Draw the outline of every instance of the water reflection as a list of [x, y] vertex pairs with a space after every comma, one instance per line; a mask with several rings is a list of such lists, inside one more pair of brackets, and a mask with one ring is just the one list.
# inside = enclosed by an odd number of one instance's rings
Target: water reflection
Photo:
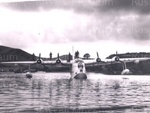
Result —
[[69, 73], [55, 73], [57, 74], [51, 73], [35, 73], [32, 79], [28, 79], [22, 74], [17, 74], [17, 75], [10, 73], [11, 74], [0, 74], [0, 96], [0, 111], [5, 112], [9, 110], [15, 112], [39, 112], [43, 110], [55, 111], [56, 112], [67, 110], [68, 112], [83, 111], [88, 112], [86, 111], [92, 112], [103, 111], [110, 112], [110, 111], [115, 113], [120, 111], [123, 112], [135, 112], [140, 109], [143, 112], [149, 110], [149, 106], [150, 102], [149, 95], [150, 77], [136, 79], [132, 76], [128, 76], [124, 77], [120, 76], [105, 76], [93, 74], [89, 74], [89, 79], [85, 80], [75, 80], [69, 81], [70, 76]]

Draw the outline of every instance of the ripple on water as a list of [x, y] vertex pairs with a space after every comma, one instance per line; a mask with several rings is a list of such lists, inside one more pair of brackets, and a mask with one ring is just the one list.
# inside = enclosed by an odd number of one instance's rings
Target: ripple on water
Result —
[[149, 94], [150, 78], [149, 76], [139, 77], [135, 78], [135, 76], [126, 76], [126, 80], [124, 76], [112, 76], [97, 74], [89, 74], [87, 80], [75, 80], [69, 81], [70, 75], [69, 73], [34, 73], [32, 79], [26, 78], [24, 74], [15, 74], [11, 73], [7, 74], [2, 74], [1, 72], [0, 79], [0, 112], [8, 112], [8, 110], [16, 112], [33, 113], [39, 112], [46, 110], [52, 112], [61, 112], [59, 111], [66, 112], [96, 112], [101, 111], [111, 112], [115, 113], [120, 111], [125, 113], [130, 112], [138, 112], [138, 111], [142, 112], [150, 110], [149, 107], [150, 103]]

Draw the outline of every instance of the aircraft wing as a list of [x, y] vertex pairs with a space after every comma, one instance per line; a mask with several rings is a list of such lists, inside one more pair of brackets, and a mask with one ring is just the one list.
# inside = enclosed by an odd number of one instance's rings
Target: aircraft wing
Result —
[[[0, 64], [37, 64], [35, 63], [39, 64], [43, 64], [52, 65], [56, 65], [60, 63], [58, 63], [55, 61], [40, 61], [36, 60], [38, 61], [10, 61], [4, 62], [0, 62]], [[64, 65], [69, 65], [72, 63], [68, 62], [61, 61], [60, 64]]]
[[96, 62], [98, 61], [89, 62], [85, 62], [85, 66], [102, 66], [106, 65], [115, 64], [123, 62], [127, 63], [131, 62], [138, 63], [141, 61], [143, 61], [150, 60], [150, 58], [146, 57], [148, 58], [120, 58], [116, 57], [115, 59], [105, 59], [107, 60]]
[[51, 65], [52, 66], [56, 65], [69, 66], [73, 63], [65, 61], [59, 60], [61, 61], [57, 60], [55, 61], [44, 61], [40, 64], [47, 65]]
[[37, 60], [33, 61], [10, 61], [4, 62], [0, 62], [0, 64], [35, 64], [48, 65], [53, 65], [51, 66], [60, 64], [63, 65], [70, 65], [71, 63], [72, 62], [68, 62], [64, 60], [61, 60], [59, 57], [59, 53], [56, 60], [52, 60], [44, 61], [43, 60], [41, 57], [41, 54], [39, 54], [39, 56]]
[[35, 61], [11, 61], [7, 62], [0, 62], [0, 64], [35, 64], [37, 62]]
[[141, 61], [150, 60], [150, 58], [146, 57], [148, 58], [132, 58], [120, 59], [122, 61], [128, 62], [137, 61]]
[[[34, 64], [39, 62], [37, 61], [10, 61], [6, 62], [0, 62], [0, 64]], [[54, 61], [41, 61], [41, 64], [56, 64], [56, 62]]]
[[105, 62], [109, 62], [114, 63], [123, 62], [128, 63], [129, 62], [140, 63], [138, 62], [143, 61], [150, 60], [150, 57], [140, 58], [120, 58], [118, 56], [114, 57], [115, 58], [105, 60]]
[[[57, 60], [49, 61], [42, 61], [42, 59], [40, 59], [40, 54], [39, 56], [39, 60], [38, 58], [37, 63], [45, 65], [52, 65], [50, 66], [58, 65], [69, 66], [73, 63], [69, 62], [66, 61], [68, 60], [61, 60], [59, 56], [59, 52], [56, 59]], [[70, 61], [70, 60], [69, 59], [69, 61]]]
[[102, 61], [103, 62], [95, 62], [85, 63], [86, 68], [88, 66], [96, 66], [107, 65], [111, 63], [107, 63]]

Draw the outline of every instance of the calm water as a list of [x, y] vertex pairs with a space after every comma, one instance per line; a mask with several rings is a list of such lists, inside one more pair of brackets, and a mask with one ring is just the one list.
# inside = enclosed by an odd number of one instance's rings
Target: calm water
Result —
[[25, 77], [25, 74], [1, 73], [0, 74], [0, 113], [57, 113], [61, 112], [65, 113], [66, 112], [70, 113], [70, 112], [74, 113], [78, 112], [83, 113], [81, 112], [90, 113], [130, 113], [128, 112], [137, 113], [150, 113], [150, 76], [124, 76], [118, 75], [114, 76], [110, 75], [106, 75], [90, 73], [88, 75], [88, 80], [75, 80], [69, 81], [70, 75], [69, 73], [49, 73], [39, 72], [33, 74], [33, 78], [29, 79]]

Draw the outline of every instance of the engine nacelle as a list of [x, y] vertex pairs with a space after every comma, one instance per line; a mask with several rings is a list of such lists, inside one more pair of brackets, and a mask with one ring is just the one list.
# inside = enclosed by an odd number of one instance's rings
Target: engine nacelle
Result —
[[101, 60], [102, 59], [98, 58], [97, 57], [96, 62], [101, 62]]
[[57, 64], [60, 64], [61, 62], [60, 58], [59, 60], [58, 58], [56, 61]]
[[38, 59], [36, 62], [38, 63], [36, 64], [42, 64], [43, 62], [43, 60], [42, 59]]
[[119, 61], [120, 59], [117, 55], [115, 58], [115, 61]]

